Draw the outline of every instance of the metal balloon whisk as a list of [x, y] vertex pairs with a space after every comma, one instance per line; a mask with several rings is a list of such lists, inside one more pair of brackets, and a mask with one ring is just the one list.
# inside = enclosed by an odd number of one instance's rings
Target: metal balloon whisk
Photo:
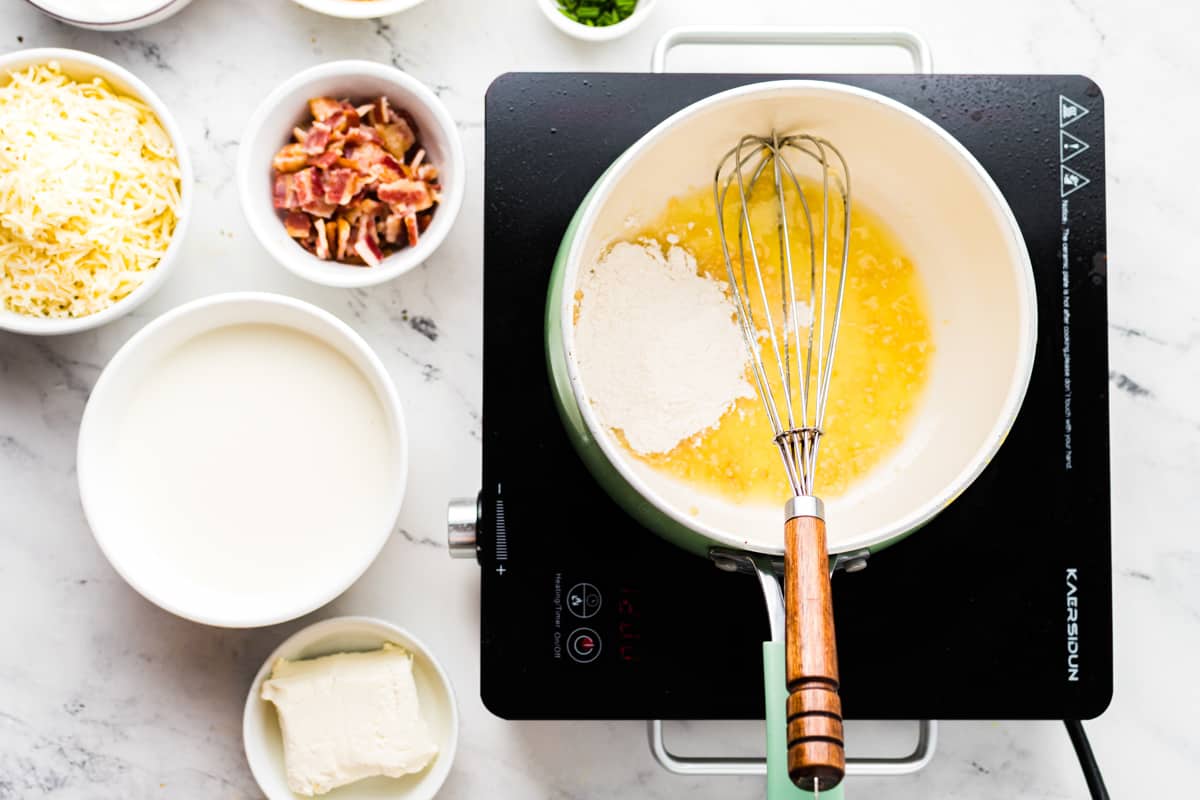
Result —
[[[847, 165], [838, 149], [827, 140], [806, 134], [783, 136], [772, 133], [769, 137], [745, 135], [719, 164], [713, 184], [719, 232], [739, 321], [759, 391], [794, 495], [812, 495], [817, 459], [841, 317], [849, 253], [851, 209], [850, 179]], [[750, 198], [766, 179], [779, 207], [774, 220], [780, 283], [779, 320], [773, 311], [750, 211]], [[814, 229], [813, 211], [789, 152], [813, 161], [819, 171], [820, 231]], [[798, 236], [809, 259], [807, 304], [797, 294], [792, 241]], [[831, 263], [831, 221], [840, 213], [843, 237]], [[738, 225], [732, 247], [726, 219], [731, 194]], [[830, 263], [836, 264], [836, 288], [830, 293]]]
[[[766, 136], [745, 135], [720, 161], [714, 180], [716, 215], [730, 285], [748, 357], [793, 495], [784, 508], [788, 773], [795, 784], [808, 791], [825, 791], [837, 785], [845, 774], [845, 759], [823, 503], [814, 495], [815, 477], [844, 299], [851, 233], [851, 196], [849, 171], [840, 151], [828, 140], [808, 134], [780, 135]], [[777, 268], [778, 284], [767, 276]], [[840, 242], [833, 234], [840, 223]]]

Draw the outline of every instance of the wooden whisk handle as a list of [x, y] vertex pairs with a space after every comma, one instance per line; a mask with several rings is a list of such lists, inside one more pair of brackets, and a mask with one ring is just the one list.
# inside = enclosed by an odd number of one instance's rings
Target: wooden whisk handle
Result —
[[786, 666], [788, 690], [787, 714], [788, 768], [792, 782], [807, 791], [832, 789], [845, 775], [845, 758], [842, 715], [827, 552], [825, 521], [815, 515], [790, 518], [785, 524]]

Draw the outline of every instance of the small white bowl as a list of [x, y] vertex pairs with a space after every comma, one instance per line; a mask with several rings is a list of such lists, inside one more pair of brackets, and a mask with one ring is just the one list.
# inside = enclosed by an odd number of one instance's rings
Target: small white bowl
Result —
[[86, 80], [98, 76], [106, 80], [114, 90], [140, 100], [152, 109], [173, 144], [180, 169], [180, 203], [176, 225], [166, 252], [156, 267], [148, 273], [142, 284], [127, 296], [109, 307], [88, 316], [68, 319], [50, 319], [19, 314], [0, 308], [0, 330], [33, 335], [55, 335], [76, 333], [92, 329], [128, 314], [152, 296], [161, 286], [177, 265], [191, 217], [194, 179], [186, 142], [179, 126], [161, 99], [144, 83], [128, 71], [112, 62], [86, 52], [59, 48], [36, 48], [0, 55], [0, 83], [7, 82], [7, 72], [54, 61], [59, 63], [64, 73], [77, 80]]
[[79, 7], [80, 3], [65, 3], [54, 0], [25, 0], [30, 4], [52, 18], [77, 27], [94, 30], [115, 31], [130, 30], [145, 27], [163, 21], [177, 13], [189, 4], [192, 0], [161, 0], [145, 3], [143, 8], [134, 16], [125, 17], [117, 15], [98, 13], [89, 14]]
[[656, 4], [657, 0], [639, 0], [632, 14], [617, 24], [599, 27], [588, 26], [574, 21], [563, 14], [557, 0], [536, 0], [539, 7], [554, 26], [564, 33], [582, 41], [593, 42], [611, 41], [631, 33], [647, 19]]
[[[252, 116], [238, 152], [238, 181], [243, 210], [256, 237], [278, 262], [300, 277], [322, 285], [345, 288], [373, 286], [395, 278], [419, 266], [434, 253], [447, 236], [460, 209], [465, 191], [465, 158], [456, 123], [440, 99], [422, 83], [394, 67], [373, 62], [352, 60], [326, 63], [301, 72], [272, 91]], [[420, 145], [427, 151], [427, 161], [439, 168], [442, 197], [429, 226], [416, 244], [388, 256], [378, 267], [364, 267], [322, 260], [311, 254], [287, 234], [273, 200], [272, 156], [291, 140], [293, 127], [310, 122], [308, 100], [322, 96], [361, 101], [386, 95], [394, 108], [408, 112], [415, 119]]]
[[[147, 324], [121, 347], [102, 372], [88, 400], [80, 426], [77, 453], [77, 475], [83, 511], [99, 547], [121, 577], [147, 599], [171, 613], [193, 621], [221, 627], [250, 628], [283, 622], [313, 611], [347, 590], [373, 562], [392, 533], [405, 494], [408, 466], [408, 440], [403, 411], [394, 384], [381, 361], [362, 338], [339, 318], [311, 304], [281, 295], [247, 292], [212, 295], [174, 308]], [[130, 510], [128, 477], [120, 473], [121, 463], [116, 457], [122, 438], [137, 434], [126, 430], [127, 410], [139, 387], [154, 385], [165, 355], [204, 333], [243, 324], [272, 325], [297, 330], [330, 346], [360, 372], [378, 401], [389, 442], [387, 483], [371, 512], [328, 532], [327, 538], [310, 546], [322, 548], [305, 571], [289, 581], [261, 587], [228, 583], [225, 565], [237, 559], [261, 564], [269, 547], [238, 549], [227, 544], [214, 544], [217, 559], [206, 563], [199, 574], [176, 562], [181, 556], [167, 548], [146, 546], [152, 525], [139, 510]], [[259, 506], [247, 509], [259, 516], [268, 516], [280, 492], [258, 489]], [[360, 536], [348, 536], [350, 524], [359, 525]], [[328, 502], [344, 504], [355, 500], [333, 496]], [[181, 409], [180, 428], [187, 425], [186, 409]], [[175, 441], [162, 441], [162, 448], [181, 446]], [[219, 504], [228, 498], [214, 494], [211, 502]], [[253, 418], [234, 422], [252, 426]], [[319, 422], [335, 427], [336, 420]]]
[[401, 778], [371, 778], [342, 787], [322, 796], [334, 800], [431, 800], [446, 780], [456, 754], [459, 729], [459, 716], [453, 688], [445, 670], [425, 645], [405, 630], [385, 621], [367, 617], [339, 617], [318, 622], [292, 635], [267, 658], [250, 687], [246, 701], [243, 720], [244, 747], [251, 771], [268, 800], [297, 800], [301, 797], [288, 790], [283, 754], [283, 745], [276, 711], [272, 704], [261, 698], [262, 685], [268, 679], [277, 658], [306, 659], [343, 652], [375, 650], [388, 642], [400, 645], [413, 654], [414, 674], [422, 715], [429, 725], [440, 750], [434, 761], [421, 772]]
[[421, 4], [425, 0], [292, 0], [297, 4], [316, 12], [330, 16], [349, 19], [374, 19], [402, 12]]

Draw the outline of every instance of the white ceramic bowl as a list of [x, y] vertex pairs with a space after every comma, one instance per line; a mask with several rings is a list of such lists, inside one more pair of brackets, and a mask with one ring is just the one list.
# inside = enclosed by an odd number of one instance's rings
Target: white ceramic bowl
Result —
[[[224, 627], [256, 627], [293, 619], [324, 605], [352, 585], [375, 559], [392, 532], [401, 507], [407, 477], [408, 443], [403, 412], [394, 386], [383, 364], [361, 337], [337, 317], [308, 303], [278, 295], [248, 292], [216, 295], [191, 302], [165, 313], [140, 330], [116, 353], [100, 376], [90, 396], [81, 421], [77, 454], [77, 472], [82, 506], [97, 543], [117, 572], [140, 594], [166, 610], [193, 621]], [[225, 327], [249, 323], [281, 326], [300, 331], [330, 346], [357, 368], [376, 397], [388, 440], [387, 473], [370, 509], [339, 527], [331, 525], [325, 541], [315, 543], [303, 560], [310, 566], [292, 579], [255, 587], [252, 575], [230, 582], [225, 567], [237, 558], [250, 569], [270, 558], [268, 545], [258, 543], [237, 553], [228, 543], [199, 569], [179, 563], [178, 549], [146, 546], [147, 531], [154, 527], [126, 501], [128, 476], [120, 475], [118, 453], [125, 431], [126, 412], [139, 386], [152, 385], [165, 355], [201, 335]], [[251, 497], [246, 512], [269, 519], [276, 502], [288, 502], [287, 489], [258, 487], [261, 498]], [[312, 506], [314, 514], [331, 515], [327, 506]], [[328, 503], [352, 502], [349, 498], [329, 497]], [[161, 443], [163, 447], [180, 446], [174, 440]], [[212, 502], [219, 503], [227, 498], [213, 494]], [[253, 419], [236, 422], [253, 426]], [[186, 415], [178, 423], [187, 426]]]
[[166, 253], [140, 286], [123, 299], [107, 308], [88, 316], [70, 319], [48, 319], [23, 315], [0, 308], [0, 330], [33, 335], [54, 335], [76, 333], [95, 328], [127, 314], [151, 297], [161, 286], [178, 263], [191, 216], [194, 179], [186, 142], [179, 126], [165, 105], [149, 87], [127, 70], [110, 61], [85, 52], [58, 48], [40, 48], [13, 52], [0, 56], [0, 82], [7, 82], [7, 72], [53, 61], [58, 62], [65, 73], [77, 80], [85, 80], [98, 76], [104, 78], [115, 91], [139, 99], [151, 108], [174, 145], [181, 173], [181, 193], [176, 226]]
[[402, 12], [421, 4], [425, 0], [292, 0], [297, 4], [316, 12], [335, 17], [351, 19], [374, 19]]
[[32, 5], [48, 15], [58, 20], [77, 27], [95, 30], [113, 31], [130, 30], [145, 27], [163, 21], [177, 13], [189, 4], [192, 0], [148, 0], [135, 16], [130, 16], [98, 12], [87, 13], [79, 8], [80, 3], [72, 3], [61, 0], [26, 0]]
[[539, 7], [551, 23], [562, 32], [579, 40], [590, 42], [602, 42], [614, 40], [630, 33], [642, 24], [648, 17], [658, 0], [639, 0], [632, 14], [617, 24], [600, 27], [588, 26], [574, 21], [562, 13], [557, 0], [536, 0]]
[[716, 94], [687, 107], [646, 134], [606, 172], [580, 210], [559, 254], [550, 303], [550, 361], [573, 437], [603, 484], [628, 508], [649, 509], [642, 522], [702, 553], [712, 544], [769, 553], [784, 552], [780, 508], [777, 503], [736, 503], [698, 490], [634, 458], [600, 422], [575, 359], [574, 296], [578, 278], [612, 242], [625, 237], [628, 218], [653, 219], [672, 197], [691, 189], [711, 190], [713, 170], [733, 142], [748, 131], [806, 131], [833, 141], [848, 160], [855, 205], [872, 211], [890, 227], [912, 258], [924, 283], [936, 350], [928, 382], [905, 439], [898, 449], [841, 497], [827, 498], [829, 551], [842, 552], [885, 545], [920, 527], [961, 494], [989, 464], [1017, 417], [1032, 373], [1037, 336], [1037, 304], [1031, 262], [1019, 225], [999, 189], [978, 161], [949, 133], [910, 107], [871, 91], [833, 82], [794, 80], [752, 84]]
[[[419, 266], [436, 251], [448, 234], [461, 207], [465, 188], [465, 157], [456, 124], [441, 100], [425, 85], [394, 67], [368, 61], [338, 61], [320, 65], [299, 73], [272, 91], [252, 116], [238, 152], [238, 182], [243, 210], [255, 235], [276, 260], [292, 272], [315, 283], [336, 287], [364, 287], [386, 282]], [[428, 228], [415, 245], [388, 256], [379, 266], [370, 268], [320, 260], [288, 236], [273, 202], [272, 157], [290, 140], [293, 127], [309, 122], [308, 100], [320, 96], [365, 100], [386, 95], [394, 108], [409, 112], [417, 124], [419, 141], [427, 152], [427, 161], [439, 167], [442, 199]]]
[[431, 800], [442, 786], [450, 770], [456, 754], [459, 726], [458, 710], [452, 685], [443, 667], [424, 644], [402, 628], [381, 620], [365, 617], [341, 617], [318, 622], [292, 635], [267, 658], [251, 685], [246, 701], [243, 720], [244, 747], [251, 771], [268, 800], [296, 800], [300, 797], [287, 788], [282, 739], [275, 707], [261, 698], [262, 685], [268, 678], [277, 658], [304, 659], [344, 652], [375, 650], [387, 642], [400, 645], [413, 654], [414, 674], [422, 715], [439, 747], [437, 758], [421, 772], [398, 779], [382, 777], [359, 781], [322, 796], [331, 800]]

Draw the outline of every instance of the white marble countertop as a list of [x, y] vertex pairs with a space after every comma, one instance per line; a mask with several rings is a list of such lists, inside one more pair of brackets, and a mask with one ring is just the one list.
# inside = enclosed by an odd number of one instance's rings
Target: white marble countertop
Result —
[[[1194, 525], [1200, 505], [1200, 316], [1194, 188], [1200, 181], [1194, 79], [1200, 68], [1200, 11], [1177, 2], [1142, 11], [1118, 0], [1023, 0], [980, 6], [949, 0], [865, 0], [835, 4], [705, 0], [664, 0], [642, 30], [602, 47], [579, 44], [553, 31], [530, 0], [436, 0], [383, 22], [341, 22], [314, 15], [284, 0], [199, 0], [167, 24], [129, 33], [87, 33], [52, 23], [18, 0], [0, 0], [0, 50], [67, 45], [99, 53], [131, 68], [159, 92], [181, 121], [197, 167], [197, 208], [182, 266], [160, 294], [130, 317], [94, 333], [59, 339], [0, 337], [0, 797], [257, 797], [241, 751], [240, 720], [247, 684], [263, 658], [287, 633], [312, 619], [344, 613], [380, 614], [412, 629], [443, 657], [457, 686], [463, 717], [461, 748], [442, 796], [451, 798], [758, 797], [762, 782], [752, 779], [685, 779], [666, 774], [650, 759], [639, 723], [509, 723], [491, 716], [478, 700], [478, 573], [473, 564], [449, 561], [443, 542], [446, 499], [476, 492], [480, 465], [482, 94], [495, 75], [516, 68], [643, 70], [658, 34], [678, 24], [902, 24], [928, 36], [941, 72], [1084, 72], [1098, 81], [1107, 96], [1117, 689], [1112, 707], [1087, 727], [1114, 796], [1191, 794], [1200, 782], [1200, 738], [1193, 733], [1200, 706], [1200, 546]], [[190, 298], [238, 288], [280, 291], [318, 303], [353, 324], [381, 354], [400, 389], [411, 424], [414, 467], [400, 529], [367, 575], [339, 600], [305, 620], [261, 631], [222, 631], [179, 620], [144, 601], [111, 570], [88, 533], [76, 494], [73, 445], [85, 398], [104, 362], [146, 320]], [[237, 142], [250, 111], [270, 88], [304, 66], [350, 56], [391, 62], [435, 87], [459, 122], [470, 164], [469, 193], [451, 240], [421, 269], [389, 285], [368, 291], [322, 290], [291, 277], [260, 249], [242, 219], [232, 178]], [[850, 794], [865, 797], [1080, 798], [1086, 791], [1061, 724], [946, 723], [937, 759], [917, 777], [849, 780]], [[698, 726], [674, 738], [753, 751], [758, 741], [753, 726]], [[881, 732], [863, 723], [862, 740]]]

